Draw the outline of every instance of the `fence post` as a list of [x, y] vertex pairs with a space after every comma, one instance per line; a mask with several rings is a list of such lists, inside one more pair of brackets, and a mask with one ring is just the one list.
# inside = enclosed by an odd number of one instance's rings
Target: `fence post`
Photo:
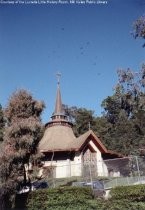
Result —
[[92, 175], [90, 162], [92, 161], [89, 161], [89, 168], [90, 178], [91, 184], [92, 190], [93, 188]]
[[56, 186], [55, 181], [55, 177], [54, 170], [55, 170], [53, 166], [52, 168], [52, 178], [53, 188], [57, 187]]
[[138, 181], [140, 181], [140, 169], [139, 168], [138, 157], [136, 156], [135, 155], [137, 168], [138, 174]]
[[71, 177], [71, 160], [69, 160], [69, 177]]

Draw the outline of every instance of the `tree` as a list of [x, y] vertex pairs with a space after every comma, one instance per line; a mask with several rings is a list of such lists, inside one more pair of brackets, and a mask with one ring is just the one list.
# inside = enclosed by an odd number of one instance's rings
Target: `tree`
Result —
[[76, 113], [75, 120], [75, 125], [76, 135], [78, 136], [82, 134], [83, 134], [90, 129], [94, 130], [93, 129], [94, 125], [95, 127], [95, 122], [94, 111], [90, 110], [88, 110], [85, 108], [79, 108]]
[[105, 110], [104, 115], [108, 121], [112, 125], [109, 130], [108, 135], [105, 135], [106, 143], [110, 141], [110, 145], [108, 144], [109, 148], [114, 149], [124, 154], [137, 154], [139, 151], [139, 147], [143, 147], [145, 138], [145, 85], [144, 81], [145, 75], [145, 65], [143, 64], [139, 72], [132, 72], [129, 68], [125, 70], [120, 68], [118, 71], [118, 83], [115, 88], [115, 93], [111, 96], [107, 97], [103, 102], [102, 105]]
[[110, 133], [111, 133], [113, 125], [110, 123], [105, 115], [99, 117], [96, 117], [95, 121], [96, 121], [94, 128], [94, 130], [93, 130], [100, 139], [104, 145], [105, 145], [107, 149], [113, 149], [113, 144], [112, 146], [113, 141], [112, 141]]
[[1, 186], [8, 192], [13, 191], [17, 188], [22, 185], [26, 185], [26, 182], [30, 181], [29, 179], [31, 178], [28, 172], [29, 167], [32, 166], [37, 165], [38, 161], [38, 153], [37, 146], [42, 136], [43, 132], [43, 127], [40, 116], [44, 107], [44, 103], [36, 100], [25, 90], [20, 90], [13, 93], [5, 110], [5, 116], [7, 119], [7, 125], [5, 129], [3, 145], [2, 146], [2, 150], [0, 154], [0, 161], [1, 163], [0, 168], [0, 172]]
[[73, 129], [76, 136], [78, 136], [85, 133], [85, 132], [89, 130], [89, 128], [92, 129], [94, 128], [96, 122], [95, 121], [94, 111], [90, 110], [88, 110], [85, 108], [78, 108], [74, 106], [70, 107], [66, 106], [68, 105], [64, 105], [63, 104], [64, 108], [66, 114], [69, 118], [72, 123], [73, 121]]
[[[102, 103], [102, 107], [104, 108], [104, 118], [109, 122], [105, 124], [105, 128], [110, 128], [105, 130], [105, 133], [103, 133], [103, 139], [106, 145], [111, 149], [116, 150], [124, 154], [138, 154], [140, 147], [145, 147], [145, 88], [145, 64], [143, 64], [139, 72], [133, 72], [130, 68], [124, 69], [120, 69], [117, 71], [118, 75], [118, 84], [116, 85], [114, 94], [112, 96], [108, 96]], [[133, 26], [133, 33], [134, 38], [141, 38], [145, 39], [145, 15], [136, 20]], [[145, 43], [143, 46], [145, 47]]]
[[3, 140], [3, 134], [5, 123], [4, 116], [1, 104], [0, 107], [0, 142], [4, 141]]
[[[133, 26], [134, 32], [133, 30], [133, 35], [135, 38], [139, 38], [137, 37], [145, 39], [145, 16], [142, 16], [136, 20]], [[143, 47], [145, 47], [145, 43], [144, 42]]]

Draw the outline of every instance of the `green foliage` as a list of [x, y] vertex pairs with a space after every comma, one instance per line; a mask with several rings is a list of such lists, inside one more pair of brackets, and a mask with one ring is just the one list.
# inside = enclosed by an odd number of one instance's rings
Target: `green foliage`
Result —
[[75, 127], [77, 132], [77, 136], [81, 134], [83, 134], [87, 131], [89, 130], [89, 126], [92, 130], [95, 124], [95, 122], [94, 111], [85, 109], [86, 108], [79, 108], [76, 113], [75, 123]]
[[80, 209], [84, 210], [91, 209], [95, 209], [93, 208], [93, 204], [91, 201], [93, 197], [91, 190], [92, 189], [86, 188], [69, 187], [66, 187], [62, 188], [58, 188], [46, 190], [40, 190], [32, 192], [31, 193], [29, 196], [28, 201], [28, 210], [41, 209], [41, 210], [54, 209], [58, 210], [67, 209]]
[[102, 106], [105, 110], [104, 115], [108, 122], [108, 126], [109, 128], [106, 132], [103, 137], [105, 143], [108, 148], [112, 150], [116, 150], [123, 154], [130, 154], [134, 155], [139, 153], [139, 148], [144, 147], [145, 143], [144, 144], [145, 136], [145, 79], [145, 65], [143, 64], [139, 72], [132, 72], [129, 68], [125, 70], [120, 68], [118, 71], [118, 78], [119, 82], [115, 88], [115, 93], [111, 96], [108, 97], [103, 101]]
[[121, 210], [119, 209], [128, 210], [145, 210], [145, 186], [143, 185], [135, 185], [133, 186], [122, 186], [114, 188], [111, 191], [111, 196], [112, 196], [110, 200], [108, 200], [106, 204], [109, 206], [108, 210]]
[[88, 110], [85, 108], [79, 108], [72, 106], [74, 107], [68, 107], [67, 105], [63, 105], [64, 107], [65, 112], [68, 117], [69, 115], [69, 119], [73, 122], [74, 126], [73, 129], [76, 136], [78, 136], [85, 133], [85, 132], [89, 130], [89, 125], [92, 130], [93, 130], [94, 126], [95, 128], [96, 121], [95, 123], [94, 111], [90, 110]]
[[18, 201], [24, 200], [28, 202], [26, 202], [27, 210], [39, 210], [37, 209], [46, 210], [54, 210], [52, 209], [61, 210], [78, 210], [76, 209], [83, 210], [121, 210], [119, 209], [128, 210], [145, 210], [145, 190], [143, 185], [141, 186], [135, 186], [117, 187], [111, 190], [111, 192], [112, 198], [108, 200], [107, 201], [102, 199], [96, 198], [94, 200], [93, 195], [91, 189], [87, 188], [73, 187], [55, 188], [55, 189], [42, 190], [34, 191], [28, 194], [23, 195], [19, 195], [19, 199], [17, 200], [17, 208], [15, 209], [19, 209], [18, 207], [23, 206], [19, 205], [18, 206]]
[[120, 209], [125, 210], [145, 210], [145, 203], [143, 202], [132, 202], [129, 200], [124, 200], [121, 199], [117, 200], [111, 200], [107, 201], [105, 205], [102, 205], [104, 206], [99, 209], [102, 210], [107, 210], [105, 209], [112, 210], [122, 210]]
[[117, 187], [111, 190], [111, 195], [113, 200], [128, 200], [133, 202], [137, 201], [135, 202], [144, 202], [145, 200], [145, 185], [135, 185], [133, 186], [123, 186]]
[[106, 116], [102, 116], [100, 117], [96, 117], [95, 120], [95, 127], [94, 125], [93, 130], [98, 137], [100, 138], [101, 142], [105, 145], [107, 149], [113, 149], [113, 147], [115, 151], [116, 149], [116, 145], [115, 141], [113, 144], [113, 141], [111, 137], [112, 127], [113, 127], [111, 123], [108, 120]]

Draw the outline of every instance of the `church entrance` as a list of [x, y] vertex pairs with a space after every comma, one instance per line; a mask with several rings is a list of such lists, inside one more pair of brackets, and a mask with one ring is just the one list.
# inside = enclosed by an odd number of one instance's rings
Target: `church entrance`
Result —
[[93, 179], [97, 176], [97, 154], [96, 152], [92, 152], [88, 147], [87, 149], [83, 151], [82, 156], [82, 173], [84, 180], [89, 181]]

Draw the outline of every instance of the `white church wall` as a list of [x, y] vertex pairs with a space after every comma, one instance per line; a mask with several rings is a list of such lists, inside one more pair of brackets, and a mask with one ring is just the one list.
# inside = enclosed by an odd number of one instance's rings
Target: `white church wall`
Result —
[[63, 161], [63, 160], [61, 161], [45, 161], [44, 166], [44, 167], [48, 167], [53, 166], [55, 167], [55, 178], [64, 178], [69, 176], [69, 170], [68, 170], [69, 168], [67, 160]]
[[82, 166], [81, 157], [81, 153], [80, 152], [76, 152], [75, 156], [73, 161], [71, 161], [71, 176], [81, 176], [82, 174]]
[[56, 167], [57, 165], [56, 170], [56, 178], [61, 178], [70, 177], [71, 171], [70, 164], [69, 160], [64, 160], [66, 161], [57, 161]]
[[45, 161], [45, 162], [44, 166], [47, 167], [51, 166], [55, 166], [55, 175], [56, 177], [54, 178], [65, 178], [73, 176], [81, 176], [81, 155], [79, 154], [78, 153], [76, 157], [75, 155], [74, 161], [72, 161], [69, 159], [68, 159], [64, 161]]

